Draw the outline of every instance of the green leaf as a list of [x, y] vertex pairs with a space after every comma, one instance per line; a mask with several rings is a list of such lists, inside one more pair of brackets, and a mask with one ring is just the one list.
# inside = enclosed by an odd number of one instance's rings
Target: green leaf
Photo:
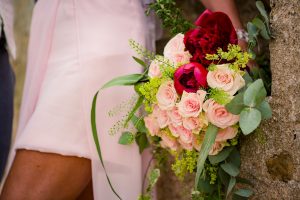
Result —
[[147, 68], [147, 64], [142, 60], [134, 56], [131, 57], [140, 65], [145, 68]]
[[252, 182], [247, 179], [239, 177], [237, 177], [237, 183], [246, 184], [252, 186], [254, 185], [251, 183]]
[[210, 181], [208, 179], [200, 178], [199, 182], [198, 183], [198, 190], [203, 193], [207, 193], [211, 194], [215, 189], [215, 185], [210, 184]]
[[121, 76], [113, 79], [110, 81], [104, 84], [101, 88], [102, 89], [108, 88], [114, 86], [122, 86], [133, 85], [135, 84], [145, 76], [142, 74], [131, 74], [129, 75]]
[[128, 116], [124, 124], [125, 127], [127, 127], [128, 123], [132, 118], [137, 110], [139, 109], [143, 102], [144, 98], [143, 96], [139, 96], [139, 97], [135, 105], [128, 115]]
[[254, 131], [259, 125], [261, 121], [261, 112], [254, 108], [246, 108], [241, 112], [240, 117], [239, 124], [242, 131], [244, 135], [247, 135]]
[[257, 17], [253, 19], [252, 22], [252, 23], [260, 29], [260, 33], [263, 38], [267, 40], [270, 40], [270, 37], [268, 32], [267, 27], [263, 21]]
[[250, 38], [256, 38], [258, 36], [258, 32], [257, 28], [252, 22], [248, 22], [247, 25], [247, 31]]
[[233, 149], [233, 147], [229, 147], [224, 149], [218, 154], [213, 156], [211, 156], [209, 155], [208, 157], [211, 164], [216, 164], [221, 162], [225, 160], [230, 154]]
[[262, 117], [262, 119], [270, 119], [272, 116], [272, 110], [268, 102], [264, 100], [257, 108], [261, 113]]
[[235, 177], [231, 177], [229, 183], [226, 194], [226, 196], [228, 196], [234, 187], [236, 183], [236, 178]]
[[138, 131], [139, 132], [143, 133], [147, 133], [147, 129], [145, 125], [145, 123], [142, 117], [140, 118], [136, 117], [138, 116], [133, 115], [133, 118], [132, 116], [131, 120], [135, 127]]
[[149, 184], [147, 190], [148, 192], [151, 191], [151, 190], [155, 185], [156, 184], [158, 179], [160, 176], [160, 169], [156, 168], [152, 170], [151, 170], [150, 174], [148, 178]]
[[132, 144], [134, 140], [135, 137], [134, 136], [131, 132], [123, 132], [120, 138], [119, 139], [119, 144], [126, 145]]
[[234, 147], [229, 156], [226, 160], [226, 161], [231, 163], [235, 165], [239, 170], [241, 163], [241, 161], [240, 154], [236, 147]]
[[269, 18], [263, 2], [261, 1], [256, 1], [256, 6], [258, 9], [260, 13], [263, 17], [266, 22], [269, 23]]
[[223, 163], [225, 164], [221, 164], [221, 168], [227, 173], [231, 176], [236, 177], [239, 173], [240, 172], [238, 168], [232, 163]]
[[257, 105], [261, 104], [261, 103], [266, 97], [267, 93], [263, 83], [262, 79], [259, 79], [257, 80], [251, 84], [249, 86], [246, 90], [244, 94], [244, 104], [251, 107], [255, 107]]
[[251, 84], [249, 83], [253, 83], [253, 80], [247, 71], [246, 70], [244, 76], [243, 74], [243, 78], [245, 81], [246, 85]]
[[149, 147], [150, 146], [146, 133], [142, 133], [138, 132], [135, 138], [135, 140], [139, 148], [139, 152], [142, 153], [144, 150], [145, 149]]
[[229, 183], [230, 177], [222, 168], [219, 168], [218, 173], [218, 174], [223, 185], [225, 185], [227, 187]]
[[240, 189], [236, 191], [233, 193], [242, 197], [247, 197], [247, 198], [251, 196], [253, 193], [254, 192], [248, 189]]
[[121, 198], [117, 193], [112, 185], [112, 184], [106, 170], [103, 159], [102, 154], [102, 153], [98, 136], [96, 120], [96, 105], [97, 99], [99, 92], [99, 90], [94, 96], [92, 104], [91, 113], [91, 126], [93, 138], [99, 158], [105, 174], [107, 180], [109, 184], [110, 188], [112, 191], [116, 196], [119, 200], [121, 200]]
[[245, 107], [244, 103], [243, 102], [244, 97], [244, 93], [238, 93], [229, 103], [225, 105], [226, 110], [233, 114], [237, 115], [241, 113], [241, 112]]
[[197, 162], [197, 170], [195, 180], [195, 190], [199, 189], [198, 188], [199, 181], [201, 177], [200, 177], [204, 169], [204, 165], [207, 158], [208, 154], [212, 147], [215, 141], [216, 136], [218, 131], [218, 128], [212, 124], [209, 124], [209, 125], [205, 134], [205, 136], [200, 150], [199, 155]]

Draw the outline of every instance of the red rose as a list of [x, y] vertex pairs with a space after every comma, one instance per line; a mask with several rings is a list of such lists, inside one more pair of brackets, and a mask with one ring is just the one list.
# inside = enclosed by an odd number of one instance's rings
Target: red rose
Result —
[[198, 91], [200, 87], [202, 87], [206, 88], [207, 86], [207, 81], [206, 79], [208, 71], [201, 64], [197, 63], [193, 62], [195, 63], [189, 63], [182, 66], [177, 69], [174, 74], [174, 86], [178, 94], [180, 95], [184, 92], [182, 91], [190, 92], [194, 92], [194, 93]]
[[228, 44], [237, 44], [237, 37], [236, 32], [229, 18], [225, 13], [219, 12], [211, 12], [210, 10], [206, 10], [197, 20], [195, 24], [199, 27], [190, 30], [185, 34], [184, 41], [186, 48], [192, 56], [191, 61], [195, 62], [199, 62], [207, 67], [211, 62], [211, 61], [205, 59], [206, 54], [212, 54], [216, 53], [217, 49], [221, 48], [225, 51], [227, 50]]

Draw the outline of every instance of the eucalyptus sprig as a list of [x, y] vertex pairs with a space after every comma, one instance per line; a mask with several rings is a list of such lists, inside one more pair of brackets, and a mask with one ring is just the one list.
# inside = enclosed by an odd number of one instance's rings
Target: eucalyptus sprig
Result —
[[152, 9], [156, 14], [162, 21], [162, 23], [163, 27], [169, 29], [171, 33], [171, 34], [175, 35], [178, 33], [184, 33], [193, 27], [192, 23], [191, 23], [185, 19], [184, 18], [182, 14], [180, 9], [176, 6], [176, 4], [175, 0], [156, 0], [156, 1], [150, 4], [145, 14], [149, 14]]

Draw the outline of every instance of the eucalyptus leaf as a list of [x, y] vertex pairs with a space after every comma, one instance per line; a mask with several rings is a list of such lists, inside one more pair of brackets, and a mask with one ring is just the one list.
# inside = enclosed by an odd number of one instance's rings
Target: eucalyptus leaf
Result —
[[131, 74], [129, 75], [121, 76], [113, 79], [103, 85], [101, 88], [102, 89], [108, 88], [114, 86], [122, 86], [133, 85], [135, 84], [145, 76], [142, 74]]
[[270, 40], [270, 36], [268, 32], [266, 24], [260, 19], [257, 17], [253, 19], [252, 22], [252, 23], [260, 29], [260, 33], [263, 38], [267, 40]]
[[230, 178], [230, 174], [229, 176], [222, 168], [219, 168], [218, 173], [218, 174], [223, 185], [225, 185], [226, 189], [227, 188], [229, 183]]
[[226, 161], [231, 163], [235, 165], [239, 170], [240, 168], [241, 163], [240, 152], [236, 149], [238, 148], [234, 147], [230, 154], [226, 160]]
[[265, 28], [265, 24], [264, 23], [260, 18], [256, 17], [252, 20], [252, 24], [254, 24], [257, 28], [261, 29]]
[[227, 188], [226, 196], [228, 196], [234, 187], [236, 183], [236, 178], [235, 177], [231, 177], [229, 183], [228, 187]]
[[246, 85], [250, 84], [248, 83], [253, 83], [253, 80], [247, 71], [246, 70], [244, 76], [243, 74], [243, 78], [245, 81]]
[[142, 133], [138, 132], [135, 138], [135, 140], [139, 148], [139, 152], [142, 153], [144, 150], [145, 149], [149, 147], [150, 146], [146, 133]]
[[230, 154], [233, 149], [233, 147], [229, 147], [225, 148], [219, 153], [218, 154], [213, 156], [209, 155], [208, 158], [211, 164], [216, 164], [221, 162], [225, 160]]
[[210, 184], [210, 181], [206, 179], [202, 178], [201, 177], [198, 183], [198, 190], [203, 193], [207, 193], [211, 194], [216, 188], [216, 185], [214, 185]]
[[261, 121], [261, 112], [254, 108], [246, 108], [241, 112], [240, 117], [239, 124], [242, 131], [244, 135], [247, 135], [254, 131], [259, 125]]
[[239, 177], [235, 178], [237, 179], [237, 183], [246, 184], [252, 186], [253, 186], [253, 183], [247, 179]]
[[142, 60], [134, 56], [131, 57], [140, 65], [145, 68], [147, 68], [147, 64]]
[[119, 139], [119, 144], [126, 145], [132, 144], [134, 140], [135, 137], [134, 136], [131, 132], [123, 132], [120, 138]]
[[261, 1], [256, 1], [256, 6], [258, 9], [260, 13], [263, 17], [265, 21], [267, 24], [269, 33], [270, 33], [269, 24], [269, 18], [263, 2]]
[[238, 93], [229, 103], [225, 105], [226, 110], [233, 114], [237, 115], [241, 113], [241, 112], [245, 107], [243, 100], [244, 102], [244, 93]]
[[143, 119], [144, 118], [138, 118], [137, 116], [133, 115], [131, 119], [132, 122], [137, 130], [142, 133], [147, 133], [147, 129], [145, 125], [145, 123]]
[[248, 22], [247, 25], [247, 31], [250, 38], [252, 38], [256, 39], [258, 35], [259, 32], [257, 28], [252, 22]]
[[221, 164], [221, 168], [227, 173], [231, 176], [236, 177], [239, 173], [240, 172], [238, 168], [232, 163], [223, 163], [225, 164]]
[[127, 119], [125, 121], [124, 126], [127, 127], [128, 123], [132, 118], [135, 113], [141, 106], [143, 102], [144, 98], [143, 96], [139, 96], [139, 97], [135, 105], [128, 115]]
[[201, 177], [200, 177], [204, 169], [204, 165], [208, 155], [215, 141], [216, 136], [218, 131], [218, 128], [212, 124], [209, 124], [202, 144], [201, 147], [198, 158], [197, 163], [197, 170], [195, 180], [195, 190], [199, 189], [198, 188], [198, 185]]
[[272, 110], [268, 102], [264, 100], [257, 108], [261, 113], [262, 117], [262, 119], [270, 119], [272, 116]]
[[251, 196], [253, 193], [254, 192], [248, 189], [240, 189], [236, 191], [233, 193], [242, 197], [247, 197], [247, 198]]
[[263, 83], [262, 79], [259, 79], [257, 80], [251, 84], [249, 86], [246, 90], [244, 94], [244, 104], [251, 107], [255, 107], [256, 105], [260, 105], [262, 101], [266, 98], [267, 93]]

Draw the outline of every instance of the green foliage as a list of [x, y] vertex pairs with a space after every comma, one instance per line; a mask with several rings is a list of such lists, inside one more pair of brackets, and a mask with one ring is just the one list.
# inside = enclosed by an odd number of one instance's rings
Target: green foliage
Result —
[[245, 92], [244, 97], [244, 104], [250, 107], [254, 107], [261, 104], [266, 97], [267, 93], [262, 80], [260, 79], [256, 80], [256, 81], [249, 85]]
[[119, 139], [119, 144], [126, 145], [132, 144], [134, 140], [135, 137], [134, 136], [131, 132], [123, 132], [120, 138]]
[[213, 185], [214, 184], [216, 183], [217, 179], [218, 170], [219, 166], [218, 164], [213, 164], [209, 162], [206, 162], [205, 165], [205, 173], [207, 177], [208, 175], [209, 179], [209, 184]]
[[147, 64], [142, 60], [138, 58], [133, 56], [132, 58], [137, 62], [135, 63], [137, 63], [143, 67], [143, 68], [147, 68]]
[[150, 145], [150, 144], [147, 137], [146, 133], [144, 133], [138, 132], [135, 137], [135, 140], [139, 148], [139, 152], [142, 153], [144, 150], [145, 149], [149, 147]]
[[245, 68], [249, 60], [253, 57], [250, 56], [252, 55], [247, 52], [242, 51], [240, 46], [231, 44], [229, 44], [227, 49], [226, 51], [222, 51], [224, 50], [220, 48], [218, 49], [216, 54], [207, 54], [206, 57], [207, 60], [212, 60], [213, 62], [209, 67], [209, 71], [213, 71], [215, 67], [215, 64], [219, 64], [222, 60], [230, 61], [231, 63], [228, 67], [235, 71], [239, 71], [241, 68]]
[[156, 95], [161, 84], [162, 80], [163, 79], [157, 78], [153, 78], [149, 80], [149, 82], [144, 83], [141, 85], [140, 86], [138, 90], [139, 90], [140, 94], [144, 97], [144, 101], [143, 101], [145, 108], [146, 111], [148, 112], [152, 112], [152, 104], [156, 103], [157, 102], [156, 97]]
[[259, 125], [261, 121], [261, 115], [260, 111], [254, 108], [246, 108], [245, 110], [244, 108], [240, 115], [240, 117], [239, 124], [242, 131], [245, 135], [247, 135], [254, 131]]
[[233, 149], [233, 147], [226, 147], [228, 148], [224, 148], [219, 154], [211, 156], [208, 156], [208, 158], [211, 164], [217, 164], [223, 161], [229, 156]]
[[148, 130], [147, 129], [145, 125], [145, 123], [142, 116], [141, 118], [140, 116], [140, 118], [134, 115], [133, 116], [131, 119], [132, 122], [134, 126], [138, 131], [139, 132], [143, 133], [147, 133]]
[[143, 74], [131, 74], [129, 75], [121, 76], [113, 79], [105, 84], [100, 88], [103, 89], [115, 86], [125, 86], [134, 85], [140, 81], [144, 76]]
[[175, 161], [173, 165], [172, 163], [172, 170], [174, 171], [175, 175], [181, 179], [183, 179], [187, 173], [192, 173], [195, 171], [197, 164], [198, 152], [194, 151], [195, 150], [191, 151], [183, 150], [183, 151], [176, 154], [175, 157]]
[[125, 120], [124, 127], [127, 127], [128, 123], [132, 118], [135, 113], [141, 106], [143, 102], [144, 98], [141, 96], [140, 95], [135, 105], [129, 113], [127, 119]]
[[240, 114], [245, 107], [244, 102], [244, 93], [239, 93], [225, 106], [227, 110], [227, 111], [231, 112], [231, 113], [236, 115]]
[[149, 183], [147, 190], [147, 192], [150, 192], [154, 187], [157, 182], [159, 177], [160, 177], [160, 170], [156, 168], [154, 169], [150, 172], [148, 179]]
[[265, 99], [257, 108], [261, 113], [262, 117], [262, 119], [270, 119], [272, 116], [272, 112], [271, 108], [269, 104]]
[[209, 98], [214, 99], [218, 104], [225, 105], [231, 101], [231, 99], [230, 95], [223, 90], [221, 89], [215, 88], [211, 88], [208, 93], [209, 93]]
[[227, 189], [226, 196], [228, 196], [233, 189], [236, 183], [236, 178], [232, 176], [231, 175]]
[[212, 147], [215, 141], [216, 136], [218, 131], [218, 128], [215, 126], [211, 124], [209, 124], [202, 144], [201, 147], [198, 158], [197, 165], [197, 170], [195, 180], [195, 189], [197, 190], [199, 189], [199, 185], [198, 185], [201, 178], [201, 175], [204, 169], [204, 165], [207, 158], [208, 154]]
[[258, 9], [260, 13], [260, 16], [255, 17], [252, 21], [247, 23], [247, 29], [249, 37], [248, 46], [249, 52], [251, 52], [254, 54], [253, 50], [256, 45], [258, 44], [258, 40], [259, 36], [267, 40], [270, 40], [271, 38], [271, 33], [269, 23], [269, 18], [262, 1], [256, 1], [256, 6]]
[[221, 163], [221, 168], [227, 173], [231, 176], [236, 177], [239, 173], [239, 171], [238, 167], [237, 167], [232, 163], [223, 163], [222, 165]]
[[156, 1], [150, 4], [148, 9], [146, 12], [148, 15], [152, 9], [156, 14], [162, 21], [162, 24], [164, 28], [168, 28], [173, 35], [175, 35], [178, 33], [184, 33], [193, 27], [193, 25], [188, 21], [184, 19], [180, 9], [176, 7], [176, 3], [175, 0], [156, 0]]
[[248, 198], [249, 197], [253, 194], [253, 191], [246, 189], [240, 189], [236, 191], [233, 193], [239, 196]]

